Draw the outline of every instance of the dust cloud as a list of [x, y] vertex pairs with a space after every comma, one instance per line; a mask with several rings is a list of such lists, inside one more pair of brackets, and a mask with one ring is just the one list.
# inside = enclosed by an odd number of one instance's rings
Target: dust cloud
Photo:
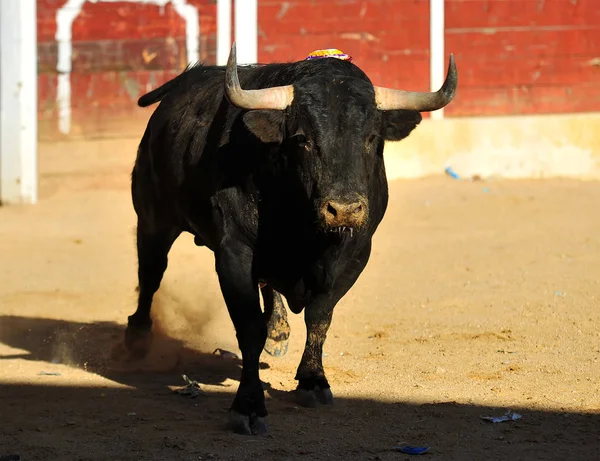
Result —
[[206, 334], [209, 330], [215, 311], [221, 310], [225, 308], [222, 302], [220, 303], [211, 296], [196, 296], [189, 293], [176, 294], [170, 287], [161, 287], [154, 297], [151, 316], [153, 321], [153, 330], [156, 335], [164, 335], [181, 341], [190, 348], [203, 349], [207, 347]]

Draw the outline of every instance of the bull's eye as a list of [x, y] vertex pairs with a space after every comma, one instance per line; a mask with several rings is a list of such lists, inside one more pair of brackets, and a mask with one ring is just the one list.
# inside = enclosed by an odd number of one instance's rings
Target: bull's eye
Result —
[[306, 137], [306, 136], [300, 134], [296, 136], [295, 136], [298, 147], [307, 151], [310, 151], [312, 147], [310, 142]]
[[369, 136], [367, 140], [367, 143], [370, 145], [374, 143], [375, 143], [379, 136], [377, 134], [373, 134]]

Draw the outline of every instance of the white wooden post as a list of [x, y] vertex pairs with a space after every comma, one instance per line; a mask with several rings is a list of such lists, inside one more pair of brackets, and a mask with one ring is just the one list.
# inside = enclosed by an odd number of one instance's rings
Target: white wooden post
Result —
[[232, 0], [217, 0], [217, 65], [222, 66], [227, 64], [227, 62], [231, 47], [232, 14], [232, 6], [231, 4]]
[[37, 69], [36, 0], [0, 0], [0, 202], [5, 203], [37, 203]]
[[238, 64], [253, 64], [257, 62], [257, 51], [258, 21], [257, 17], [258, 11], [257, 0], [236, 0], [235, 5], [234, 19], [235, 25], [235, 38], [237, 50], [237, 60]]
[[[445, 0], [430, 0], [430, 91], [437, 91], [443, 84], [445, 76], [445, 25]], [[444, 108], [431, 112], [431, 118], [435, 120], [443, 119], [444, 115]]]

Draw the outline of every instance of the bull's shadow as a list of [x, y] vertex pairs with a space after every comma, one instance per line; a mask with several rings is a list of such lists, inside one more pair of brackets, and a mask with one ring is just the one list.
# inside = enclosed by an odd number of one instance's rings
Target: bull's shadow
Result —
[[506, 409], [444, 401], [418, 404], [405, 401], [384, 402], [366, 398], [339, 398], [332, 408], [304, 409], [275, 398], [269, 401], [271, 436], [256, 438], [235, 435], [226, 430], [226, 410], [232, 399], [231, 389], [215, 390], [209, 397], [192, 400], [170, 396], [164, 387], [177, 378], [174, 371], [184, 369], [201, 383], [219, 385], [229, 378], [238, 379], [240, 362], [189, 349], [173, 338], [158, 336], [156, 345], [165, 353], [175, 348], [179, 354], [177, 362], [160, 362], [160, 349], [154, 360], [158, 370], [151, 374], [117, 372], [110, 367], [112, 346], [122, 341], [124, 326], [109, 322], [90, 324], [48, 319], [0, 316], [0, 341], [20, 351], [0, 358], [0, 369], [7, 365], [1, 360], [19, 357], [52, 363], [56, 360], [89, 370], [132, 387], [91, 387], [62, 382], [56, 386], [52, 377], [33, 384], [3, 382], [0, 388], [0, 456], [19, 453], [32, 460], [65, 459], [141, 459], [149, 461], [171, 459], [213, 459], [236, 460], [275, 459], [295, 460], [300, 459], [391, 460], [408, 459], [391, 448], [403, 442], [433, 446], [427, 458], [439, 460], [492, 459], [526, 459], [587, 460], [598, 459], [600, 416], [597, 412], [549, 411], [527, 408], [512, 408], [523, 415], [522, 419], [512, 423], [492, 424], [481, 420], [479, 415], [499, 415]]
[[[178, 381], [177, 374], [187, 373], [200, 383], [219, 386], [229, 379], [238, 380], [241, 372], [241, 360], [221, 355], [202, 352], [186, 346], [184, 342], [160, 332], [155, 332], [149, 354], [143, 359], [132, 359], [123, 346], [124, 326], [111, 322], [84, 323], [44, 318], [34, 318], [14, 316], [0, 316], [0, 342], [23, 352], [0, 356], [0, 361], [14, 358], [63, 364], [82, 369], [102, 376], [119, 383], [135, 387], [163, 386], [167, 384], [184, 384]], [[262, 368], [268, 367], [266, 363], [261, 363]]]
[[409, 460], [409, 456], [396, 452], [393, 447], [405, 443], [431, 447], [424, 460], [523, 460], [590, 461], [599, 459], [598, 431], [600, 414], [513, 408], [524, 416], [516, 422], [493, 424], [481, 420], [479, 416], [501, 414], [502, 408], [444, 402], [419, 404], [404, 401], [384, 402], [367, 398], [340, 398], [332, 408], [307, 409], [271, 402], [270, 437], [240, 436], [225, 430], [223, 408], [230, 400], [231, 394], [215, 392], [207, 399], [188, 400], [132, 389], [47, 384], [51, 378], [41, 384], [3, 383], [0, 387], [2, 406], [0, 434], [0, 456], [19, 453], [24, 459], [45, 461], [64, 459], [95, 460], [229, 460], [233, 461], [278, 460], [371, 460], [388, 461]]

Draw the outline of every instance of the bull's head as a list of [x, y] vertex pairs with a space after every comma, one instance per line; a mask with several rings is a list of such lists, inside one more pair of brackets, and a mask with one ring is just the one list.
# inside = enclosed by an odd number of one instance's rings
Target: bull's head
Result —
[[229, 57], [225, 79], [225, 93], [233, 105], [248, 110], [243, 116], [246, 127], [263, 142], [283, 145], [282, 153], [289, 156], [287, 163], [291, 173], [298, 179], [319, 218], [320, 224], [325, 230], [359, 229], [368, 222], [371, 185], [383, 176], [383, 148], [385, 140], [398, 140], [408, 136], [421, 120], [420, 112], [437, 110], [445, 106], [453, 99], [457, 85], [457, 71], [452, 54], [444, 85], [436, 92], [413, 92], [373, 86], [363, 72], [351, 63], [333, 59], [306, 61], [296, 71], [293, 85], [243, 90], [237, 73], [236, 48], [234, 43]]

